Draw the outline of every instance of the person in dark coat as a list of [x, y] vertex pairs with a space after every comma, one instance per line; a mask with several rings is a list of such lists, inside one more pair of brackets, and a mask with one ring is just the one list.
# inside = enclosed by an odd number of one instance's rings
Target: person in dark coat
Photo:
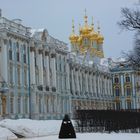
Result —
[[66, 114], [64, 117], [63, 121], [62, 122], [59, 134], [59, 138], [62, 139], [72, 138], [76, 138], [76, 136], [74, 128], [70, 119], [68, 115]]

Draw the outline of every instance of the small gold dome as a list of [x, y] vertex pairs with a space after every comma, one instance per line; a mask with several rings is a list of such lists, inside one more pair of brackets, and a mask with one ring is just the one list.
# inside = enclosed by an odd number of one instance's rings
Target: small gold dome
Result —
[[87, 25], [86, 25], [82, 27], [80, 31], [81, 34], [86, 35], [84, 34], [89, 34], [91, 32], [91, 28]]
[[76, 42], [78, 38], [78, 37], [75, 33], [74, 27], [75, 29], [74, 24], [74, 20], [72, 20], [72, 33], [69, 38], [71, 42], [72, 43], [76, 43]]
[[104, 38], [101, 34], [98, 34], [98, 38], [97, 41], [99, 44], [103, 44]]
[[100, 28], [98, 24], [98, 38], [97, 42], [100, 44], [103, 44], [104, 38], [100, 33]]
[[78, 37], [76, 34], [71, 34], [69, 38], [72, 43], [73, 41], [73, 43], [77, 41]]
[[90, 34], [90, 39], [93, 40], [97, 40], [98, 38], [98, 33], [97, 33], [93, 30]]

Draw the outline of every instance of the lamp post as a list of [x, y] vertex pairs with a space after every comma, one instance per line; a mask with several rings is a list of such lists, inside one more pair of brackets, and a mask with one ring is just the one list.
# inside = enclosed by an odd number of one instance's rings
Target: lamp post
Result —
[[2, 107], [2, 116], [4, 117], [6, 113], [6, 94], [9, 90], [9, 89], [5, 81], [0, 81], [0, 96], [2, 104], [1, 103]]

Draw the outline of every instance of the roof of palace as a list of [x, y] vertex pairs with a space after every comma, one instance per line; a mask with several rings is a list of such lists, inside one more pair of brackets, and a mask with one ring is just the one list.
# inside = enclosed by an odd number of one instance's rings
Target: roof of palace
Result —
[[31, 29], [31, 33], [33, 34], [31, 34], [33, 38], [37, 40], [44, 41], [47, 45], [47, 46], [51, 48], [55, 48], [62, 49], [67, 51], [68, 49], [67, 44], [66, 43], [55, 38], [50, 35], [49, 34], [47, 30], [48, 29], [43, 28], [41, 29]]
[[114, 72], [117, 71], [115, 72], [122, 71], [134, 70], [134, 69], [130, 63], [131, 62], [126, 61], [124, 58], [120, 58], [112, 60], [111, 58], [108, 59], [109, 63], [108, 61], [109, 65], [110, 71]]

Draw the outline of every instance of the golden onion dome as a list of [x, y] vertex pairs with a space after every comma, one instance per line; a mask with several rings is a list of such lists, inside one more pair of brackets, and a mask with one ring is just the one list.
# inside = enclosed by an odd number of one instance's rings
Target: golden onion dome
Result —
[[80, 28], [80, 34], [87, 35], [92, 31], [92, 29], [88, 24], [88, 20], [87, 22], [88, 16], [86, 14], [86, 8], [85, 10], [85, 14], [84, 19], [85, 25], [84, 26]]
[[79, 36], [78, 40], [77, 41], [79, 45], [82, 43], [82, 36]]
[[100, 33], [100, 27], [98, 25], [98, 38], [97, 42], [100, 44], [102, 44], [104, 40], [104, 38]]
[[69, 38], [72, 43], [75, 43], [77, 41], [78, 37], [75, 33], [74, 26], [74, 20], [72, 20], [72, 33]]
[[70, 41], [72, 42], [76, 42], [78, 38], [79, 37], [75, 34], [71, 34], [69, 38]]
[[98, 38], [98, 33], [97, 33], [94, 31], [93, 30], [90, 34], [90, 39], [93, 40], [97, 40]]
[[98, 38], [97, 41], [99, 44], [103, 44], [104, 38], [101, 34], [98, 34]]
[[95, 32], [94, 29], [93, 17], [92, 16], [92, 20], [91, 29], [92, 29], [90, 35], [90, 39], [93, 40], [97, 40], [98, 36], [98, 33]]
[[86, 25], [82, 27], [80, 31], [82, 35], [83, 34], [89, 34], [91, 30], [89, 27], [89, 26]]

